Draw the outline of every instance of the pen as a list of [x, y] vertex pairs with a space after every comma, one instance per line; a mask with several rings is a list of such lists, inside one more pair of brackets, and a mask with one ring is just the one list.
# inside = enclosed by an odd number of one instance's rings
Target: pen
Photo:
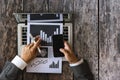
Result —
[[[30, 38], [35, 42], [33, 43], [36, 43], [34, 38], [31, 33], [29, 34]], [[41, 51], [39, 47], [37, 47], [39, 53], [41, 54]]]

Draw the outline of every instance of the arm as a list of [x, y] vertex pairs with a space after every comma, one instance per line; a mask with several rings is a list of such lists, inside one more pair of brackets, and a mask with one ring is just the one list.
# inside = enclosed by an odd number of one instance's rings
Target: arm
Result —
[[72, 66], [71, 68], [73, 71], [75, 78], [75, 80], [94, 80], [93, 74], [91, 72], [88, 64], [87, 61], [84, 60], [84, 62], [76, 66]]
[[19, 72], [20, 74], [21, 70], [14, 65], [14, 64], [10, 62], [6, 62], [5, 66], [4, 66], [3, 70], [0, 75], [0, 80], [15, 80], [17, 77]]
[[75, 77], [75, 80], [94, 80], [93, 77], [93, 76], [89, 68], [89, 66], [85, 60], [81, 59], [79, 60], [75, 55], [68, 43], [67, 43], [65, 40], [64, 45], [65, 46], [63, 50], [61, 47], [60, 51], [64, 54], [67, 61], [68, 61], [73, 72]]
[[36, 43], [32, 43], [25, 46], [22, 50], [21, 56], [19, 56], [21, 57], [17, 56], [11, 61], [13, 62], [6, 62], [5, 66], [4, 66], [3, 70], [0, 75], [0, 80], [16, 80], [18, 75], [19, 73], [20, 75], [20, 72], [27, 66], [27, 62], [28, 64], [32, 59], [36, 57], [37, 47], [39, 47], [40, 41], [41, 41], [40, 38], [36, 37], [37, 40]]

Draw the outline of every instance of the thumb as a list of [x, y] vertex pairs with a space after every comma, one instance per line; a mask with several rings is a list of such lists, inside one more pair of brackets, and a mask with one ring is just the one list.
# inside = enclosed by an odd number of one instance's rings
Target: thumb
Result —
[[67, 51], [65, 49], [61, 48], [60, 47], [60, 52], [62, 52], [65, 56], [67, 53]]

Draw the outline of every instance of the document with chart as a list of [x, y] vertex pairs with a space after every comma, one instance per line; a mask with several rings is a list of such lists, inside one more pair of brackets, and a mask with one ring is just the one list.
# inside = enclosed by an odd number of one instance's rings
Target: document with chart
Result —
[[39, 73], [61, 73], [62, 71], [62, 59], [60, 58], [35, 58], [35, 59], [31, 61], [28, 65], [26, 70], [28, 71], [26, 72]]
[[[53, 19], [51, 23], [50, 20], [47, 20], [47, 23], [44, 19], [44, 21], [39, 20], [41, 21], [39, 23], [37, 19], [36, 23], [34, 19], [31, 21], [30, 19], [29, 22], [27, 24], [27, 44], [28, 44], [32, 42], [33, 42], [30, 36], [28, 35], [30, 34], [34, 37], [38, 35], [39, 35], [42, 40], [41, 43], [41, 55], [38, 51], [37, 56], [33, 61], [31, 61], [28, 65], [26, 69], [27, 72], [38, 73], [62, 73], [62, 58], [55, 58], [53, 55], [52, 39], [52, 35], [63, 34], [63, 23], [59, 23], [55, 22], [54, 24], [53, 20], [54, 21]], [[28, 18], [31, 19], [33, 18]], [[62, 20], [61, 18], [60, 21]], [[57, 16], [59, 16], [58, 14]]]
[[28, 30], [27, 35], [28, 33], [27, 39], [27, 43], [31, 43], [32, 42], [30, 37], [29, 34], [32, 34], [33, 37], [37, 36], [38, 34], [42, 40], [41, 45], [42, 46], [52, 46], [52, 35], [63, 34], [63, 24], [61, 23], [28, 23]]

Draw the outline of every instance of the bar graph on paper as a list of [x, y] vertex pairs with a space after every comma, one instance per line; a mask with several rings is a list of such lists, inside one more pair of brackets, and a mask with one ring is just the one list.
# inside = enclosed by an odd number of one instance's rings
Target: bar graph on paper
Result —
[[[49, 44], [50, 43], [52, 43], [52, 34], [51, 36], [47, 36], [49, 35], [42, 30], [40, 30], [40, 38], [43, 38], [41, 39]], [[59, 34], [58, 30], [60, 29], [56, 28], [56, 31], [53, 32], [55, 36], [56, 35]]]
[[58, 60], [56, 64], [54, 61], [49, 65], [49, 68], [59, 68], [59, 62]]
[[[41, 46], [52, 46], [52, 35], [63, 34], [63, 25], [61, 24], [56, 24], [58, 23], [50, 24], [51, 23], [47, 24], [43, 23], [45, 24], [36, 24], [38, 23], [34, 24], [30, 23], [32, 24], [29, 24], [29, 32], [30, 30], [29, 34], [30, 32], [34, 37], [38, 35], [39, 35], [42, 40], [41, 42]], [[28, 42], [33, 42], [29, 39], [30, 41]]]

